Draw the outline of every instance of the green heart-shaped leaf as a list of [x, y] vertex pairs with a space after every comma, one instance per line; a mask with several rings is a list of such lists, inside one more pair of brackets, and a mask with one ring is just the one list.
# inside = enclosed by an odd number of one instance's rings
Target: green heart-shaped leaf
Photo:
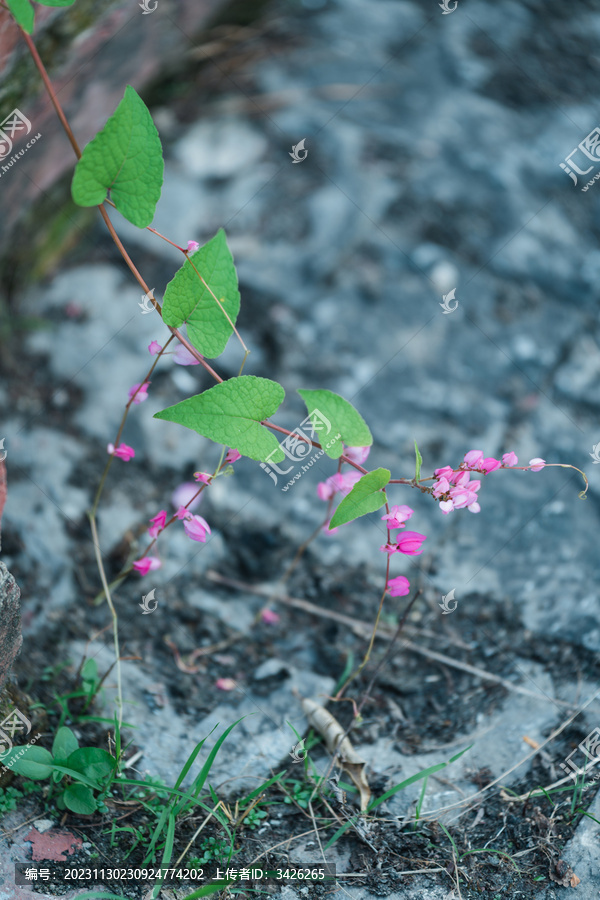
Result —
[[331, 520], [329, 528], [333, 528], [351, 521], [359, 517], [377, 510], [386, 503], [386, 497], [380, 490], [387, 485], [391, 476], [390, 470], [379, 468], [363, 476], [354, 486], [348, 495], [342, 499]]
[[[215, 358], [222, 353], [232, 333], [240, 308], [240, 298], [237, 275], [232, 255], [227, 244], [225, 233], [221, 228], [214, 237], [185, 261], [165, 290], [162, 311], [163, 321], [167, 326], [178, 327], [186, 322], [188, 336], [193, 345], [206, 357]], [[206, 282], [207, 288], [199, 278], [198, 272]]]
[[204, 392], [157, 413], [153, 417], [177, 423], [193, 430], [211, 440], [238, 450], [243, 455], [255, 460], [264, 461], [269, 457], [275, 462], [283, 461], [284, 455], [274, 435], [259, 423], [275, 413], [285, 397], [285, 391], [279, 384], [271, 380], [254, 376], [238, 376], [216, 385]]
[[161, 191], [164, 166], [160, 139], [149, 112], [143, 101], [131, 86], [127, 86], [122, 100], [104, 127], [85, 148], [76, 167], [72, 183], [72, 196], [75, 203], [84, 207], [99, 205], [105, 200], [109, 189], [115, 206], [127, 220], [138, 227], [146, 227], [151, 223]]
[[313, 390], [301, 389], [297, 390], [306, 404], [315, 431], [324, 431], [324, 421], [332, 427], [325, 433], [339, 436], [335, 439], [321, 443], [328, 457], [336, 459], [342, 455], [343, 449], [342, 443], [349, 447], [371, 446], [373, 442], [371, 433], [363, 418], [349, 402], [339, 395], [325, 389]]

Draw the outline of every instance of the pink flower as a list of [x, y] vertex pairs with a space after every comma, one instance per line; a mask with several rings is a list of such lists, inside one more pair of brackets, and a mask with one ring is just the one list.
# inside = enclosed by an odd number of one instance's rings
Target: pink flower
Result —
[[178, 518], [183, 519], [184, 523], [184, 529], [188, 537], [193, 540], [202, 543], [206, 542], [206, 533], [210, 534], [211, 530], [205, 519], [198, 515], [191, 514], [182, 506], [176, 514]]
[[453, 503], [454, 509], [458, 509], [466, 507], [477, 502], [477, 493], [481, 485], [481, 481], [475, 481], [463, 486], [460, 485], [450, 490], [450, 497]]
[[503, 454], [502, 459], [502, 465], [505, 467], [515, 467], [518, 463], [518, 458], [513, 451]]
[[186, 366], [199, 365], [200, 363], [184, 345], [180, 343], [177, 347], [173, 354], [173, 359], [176, 364]]
[[156, 516], [150, 519], [150, 522], [153, 523], [148, 530], [149, 536], [153, 539], [157, 537], [160, 532], [164, 529], [166, 522], [167, 515], [166, 510], [161, 510]]
[[476, 497], [471, 495], [471, 492], [460, 489], [454, 491], [451, 495], [454, 509], [458, 509], [463, 508], [475, 501]]
[[133, 401], [134, 404], [140, 404], [147, 399], [148, 382], [141, 383], [143, 384], [135, 383], [130, 389], [128, 393], [129, 399]]
[[455, 485], [459, 487], [464, 487], [470, 480], [470, 472], [462, 470], [458, 472], [453, 473], [453, 476], [449, 480]]
[[238, 451], [234, 449], [229, 449], [226, 454], [225, 459], [226, 462], [231, 464], [235, 462], [241, 458], [242, 454]]
[[546, 461], [540, 458], [534, 458], [529, 461], [529, 466], [531, 466], [531, 472], [538, 472], [542, 470], [546, 465]]
[[487, 474], [495, 470], [501, 466], [501, 461], [491, 457], [484, 459], [482, 463], [480, 464], [479, 469]]
[[349, 447], [344, 449], [344, 456], [351, 461], [360, 465], [368, 458], [371, 447]]
[[345, 484], [344, 480], [344, 476], [340, 473], [336, 473], [328, 478], [325, 483], [329, 488], [332, 496], [341, 491]]
[[159, 569], [162, 565], [160, 560], [155, 557], [144, 557], [133, 563], [133, 568], [139, 572], [142, 576], [147, 575], [149, 571]]
[[112, 443], [107, 444], [107, 452], [111, 455], [118, 457], [124, 461], [128, 461], [135, 456], [135, 450], [122, 442], [116, 449]]
[[236, 689], [236, 682], [231, 678], [219, 678], [215, 683], [215, 687], [221, 690], [226, 691], [230, 691]]
[[469, 512], [474, 513], [479, 513], [480, 511], [480, 506], [478, 502], [472, 502], [467, 508]]
[[198, 250], [200, 246], [198, 242], [194, 241], [188, 241], [187, 248], [187, 252], [189, 253], [194, 252]]
[[382, 520], [387, 520], [388, 524], [387, 525], [388, 529], [403, 528], [407, 519], [411, 517], [414, 511], [409, 507], [405, 505], [399, 506], [394, 504], [391, 508], [390, 513], [382, 516]]
[[399, 552], [399, 549], [397, 545], [389, 543], [386, 543], [379, 548], [381, 552], [385, 552], [390, 555]]
[[483, 452], [476, 450], [470, 450], [464, 457], [464, 461], [469, 469], [478, 469], [483, 460]]
[[403, 576], [399, 576], [389, 580], [387, 584], [387, 590], [391, 597], [409, 595], [410, 589], [410, 584], [407, 578]]
[[162, 351], [162, 346], [154, 339], [148, 346], [148, 350], [151, 355], [156, 355]]
[[338, 491], [344, 496], [348, 494], [352, 489], [355, 483], [362, 477], [362, 473], [356, 472], [351, 472], [346, 474], [337, 473], [327, 479], [326, 482], [319, 483], [317, 490], [318, 495], [321, 500], [329, 500]]
[[449, 479], [453, 473], [453, 469], [449, 466], [445, 466], [445, 467], [434, 470], [434, 475], [439, 478], [440, 477], [444, 477]]
[[192, 482], [187, 482], [180, 485], [173, 493], [171, 497], [171, 504], [176, 509], [183, 506], [187, 506], [187, 511], [191, 512], [200, 504], [202, 497], [202, 493], [197, 496], [199, 488], [197, 484]]
[[319, 483], [317, 487], [317, 492], [319, 499], [325, 501], [329, 501], [333, 496], [335, 492], [335, 488], [330, 484], [328, 479], [328, 481]]
[[446, 493], [450, 490], [450, 485], [448, 479], [442, 475], [434, 485], [432, 493], [434, 497], [438, 497]]
[[345, 496], [350, 493], [355, 484], [363, 477], [361, 472], [353, 471], [346, 474], [335, 475], [332, 477], [337, 479], [338, 489], [343, 496]]
[[195, 472], [194, 475], [195, 480], [201, 482], [205, 484], [209, 484], [212, 477], [212, 475], [208, 473], [202, 472]]
[[446, 515], [450, 513], [454, 508], [454, 503], [450, 498], [449, 500], [440, 502], [439, 505], [440, 510]]
[[261, 618], [264, 623], [273, 625], [278, 623], [280, 620], [280, 616], [275, 612], [269, 609], [264, 609], [261, 614]]
[[426, 536], [417, 532], [407, 531], [399, 534], [397, 541], [397, 549], [398, 551], [407, 555], [420, 555], [423, 551], [419, 549], [422, 542], [426, 540]]

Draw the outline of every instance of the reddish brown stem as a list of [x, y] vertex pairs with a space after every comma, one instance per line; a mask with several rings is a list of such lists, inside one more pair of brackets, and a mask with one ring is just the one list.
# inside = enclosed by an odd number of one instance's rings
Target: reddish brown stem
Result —
[[65, 131], [75, 153], [79, 160], [81, 157], [81, 152], [79, 147], [56, 95], [47, 73], [31, 37], [22, 29], [21, 29], [25, 42], [26, 42], [35, 64], [41, 76], [51, 101]]

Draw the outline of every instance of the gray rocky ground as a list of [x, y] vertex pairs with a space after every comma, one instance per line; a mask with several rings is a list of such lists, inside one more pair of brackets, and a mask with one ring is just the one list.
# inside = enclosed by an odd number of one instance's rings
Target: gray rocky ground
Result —
[[[560, 778], [559, 764], [576, 743], [546, 746], [543, 775], [532, 769], [531, 742], [540, 744], [580, 706], [578, 740], [600, 724], [596, 659], [600, 648], [597, 545], [600, 481], [592, 450], [600, 440], [598, 278], [600, 271], [598, 185], [583, 194], [559, 165], [597, 124], [600, 4], [581, 1], [576, 12], [557, 2], [464, 2], [446, 16], [436, 3], [384, 0], [307, 0], [302, 4], [272, 4], [262, 47], [183, 123], [168, 104], [155, 110], [167, 157], [165, 185], [153, 226], [176, 242], [205, 241], [223, 224], [238, 267], [242, 296], [241, 331], [252, 351], [244, 373], [270, 376], [285, 386], [288, 399], [275, 421], [291, 429], [306, 415], [295, 389], [326, 387], [352, 400], [374, 431], [369, 467], [388, 466], [396, 478], [413, 476], [415, 439], [423, 456], [423, 472], [458, 462], [473, 447], [495, 456], [514, 449], [523, 465], [533, 456], [586, 469], [590, 483], [586, 501], [577, 497], [584, 483], [573, 469], [495, 472], [483, 481], [480, 513], [443, 516], [429, 498], [400, 489], [392, 500], [414, 506], [413, 528], [428, 535], [425, 553], [394, 568], [425, 591], [411, 621], [411, 640], [453, 657], [461, 642], [481, 657], [460, 657], [513, 685], [494, 701], [466, 699], [447, 685], [458, 671], [443, 665], [403, 675], [420, 657], [400, 647], [379, 682], [377, 707], [353, 738], [382, 790], [472, 744], [441, 781], [430, 780], [422, 812], [451, 825], [459, 820], [454, 804], [477, 791], [468, 772], [484, 769], [519, 792]], [[315, 634], [330, 624], [295, 610], [284, 629], [260, 632], [264, 655], [223, 663], [222, 675], [237, 679], [237, 691], [217, 697], [205, 668], [198, 676], [179, 672], [154, 647], [166, 631], [183, 652], [213, 642], [208, 620], [252, 643], [251, 624], [265, 597], [216, 588], [206, 573], [214, 569], [255, 585], [271, 586], [320, 518], [315, 486], [335, 469], [321, 459], [286, 493], [249, 460], [239, 461], [233, 478], [219, 480], [200, 511], [214, 526], [206, 546], [191, 544], [182, 532], [164, 535], [162, 570], [127, 582], [116, 595], [131, 647], [140, 628], [139, 662], [124, 662], [124, 684], [144, 770], [172, 784], [188, 752], [212, 727], [257, 712], [232, 734], [215, 771], [216, 781], [266, 778], [288, 754], [292, 737], [286, 718], [302, 733], [307, 727], [293, 689], [316, 697], [330, 694], [344, 664]], [[24, 620], [23, 672], [31, 648], [94, 596], [100, 584], [82, 585], [87, 510], [131, 384], [146, 374], [148, 341], [164, 339], [165, 327], [137, 307], [141, 292], [120, 263], [98, 224], [56, 274], [19, 297], [18, 312], [51, 323], [24, 339], [19, 372], [39, 389], [2, 388], [0, 397], [11, 484], [3, 522], [4, 560], [21, 582]], [[114, 465], [99, 515], [101, 545], [107, 556], [125, 533], [167, 505], [174, 487], [214, 461], [205, 441], [182, 428], [152, 419], [153, 413], [210, 385], [199, 367], [178, 367], [170, 358], [160, 363], [147, 401], [130, 415], [123, 439], [137, 449], [135, 462]], [[375, 515], [312, 543], [310, 564], [328, 577], [304, 598], [354, 616], [344, 597], [358, 576], [371, 587], [360, 616], [372, 621], [382, 577], [382, 522]], [[561, 854], [582, 881], [577, 887], [540, 887], [545, 900], [573, 891], [584, 900], [599, 896], [597, 800]], [[174, 248], [114, 217], [115, 226], [159, 298], [179, 261]], [[417, 700], [427, 677], [439, 723], [466, 704], [463, 727], [451, 734], [421, 732], [418, 747], [401, 740], [406, 719], [417, 725]], [[453, 879], [441, 874], [393, 882], [389, 896], [450, 898]], [[66, 629], [58, 660], [79, 658], [104, 617], [76, 634]], [[413, 814], [421, 782], [396, 795], [386, 808], [388, 818]], [[242, 354], [233, 340], [216, 366], [225, 377], [237, 374]], [[151, 586], [157, 591], [159, 609], [143, 623], [137, 604]], [[88, 652], [110, 666], [111, 640], [103, 634]], [[454, 614], [442, 617], [438, 601], [453, 588], [458, 604]], [[366, 885], [343, 890], [360, 900], [378, 892], [373, 879]], [[294, 165], [288, 151], [303, 138], [309, 155]], [[439, 303], [454, 288], [459, 307], [446, 316]], [[197, 682], [196, 694], [172, 692], [176, 680]], [[342, 845], [335, 845], [338, 871], [351, 863]], [[35, 163], [28, 159], [10, 177], [28, 178]], [[380, 713], [399, 710], [393, 730]], [[108, 711], [115, 695], [109, 684], [103, 700]], [[260, 547], [263, 562], [252, 564], [252, 547]], [[151, 705], [150, 698], [164, 689], [164, 703]], [[424, 643], [419, 627], [438, 635]], [[560, 651], [569, 663], [552, 669]], [[303, 858], [320, 859], [314, 845]]]

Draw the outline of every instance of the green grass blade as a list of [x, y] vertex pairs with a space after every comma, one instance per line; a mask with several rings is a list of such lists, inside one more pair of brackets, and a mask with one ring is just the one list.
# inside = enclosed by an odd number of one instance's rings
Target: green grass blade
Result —
[[[168, 819], [167, 831], [165, 844], [161, 866], [162, 867], [168, 868], [172, 856], [173, 850], [175, 826], [175, 816], [171, 813]], [[155, 900], [159, 895], [166, 876], [155, 883], [153, 889], [151, 897]]]
[[394, 795], [411, 784], [439, 771], [447, 766], [449, 763], [439, 763], [413, 775], [406, 779], [402, 782], [387, 791], [380, 797], [369, 804], [366, 811], [369, 812]]
[[49, 768], [67, 775], [74, 780], [86, 785], [93, 789], [98, 791], [102, 789], [103, 785], [72, 769], [56, 764], [49, 764]]
[[[77, 718], [77, 724], [87, 722], [92, 722], [104, 724], [114, 725], [114, 720], [105, 717], [95, 716], [81, 716]], [[121, 727], [126, 728], [136, 728], [135, 724], [123, 722]]]
[[[241, 717], [229, 726], [218, 739], [215, 745], [211, 750], [199, 774], [194, 781], [188, 792], [190, 797], [195, 797], [202, 788], [211, 769], [217, 754], [230, 733], [244, 717]], [[175, 814], [179, 815], [186, 806], [185, 801], [181, 801], [175, 809]], [[179, 787], [182, 781], [181, 776], [175, 787]]]
[[420, 819], [421, 810], [424, 798], [425, 793], [428, 783], [428, 777], [423, 779], [423, 784], [418, 801], [416, 807], [416, 820]]
[[575, 809], [575, 814], [580, 814], [585, 816], [591, 819], [595, 822], [600, 825], [600, 820], [597, 819], [589, 813], [582, 809], [577, 809], [576, 811]]
[[351, 827], [357, 824], [360, 819], [360, 815], [352, 819], [348, 820], [333, 836], [325, 845], [324, 850], [326, 850], [330, 847]]
[[245, 797], [243, 802], [248, 802], [252, 800], [257, 796], [267, 789], [272, 785], [277, 782], [282, 778], [285, 773], [283, 771], [277, 775], [273, 777]]
[[[165, 826], [170, 810], [173, 804], [171, 799], [168, 804], [163, 810], [148, 846], [148, 851], [145, 859], [142, 865], [147, 865], [153, 855], [156, 844]], [[216, 725], [207, 736], [198, 743], [190, 754], [186, 762], [179, 775], [175, 785], [175, 791], [177, 791], [190, 769], [204, 744], [208, 738], [218, 726]], [[186, 792], [183, 797], [185, 797], [190, 792]]]
[[461, 858], [456, 844], [450, 833], [446, 827], [442, 823], [438, 821], [438, 825], [444, 832], [448, 838], [452, 845], [454, 851], [455, 857], [457, 862]]
[[206, 741], [218, 726], [216, 725], [207, 736], [198, 743], [188, 758], [178, 777], [175, 786], [176, 789], [178, 789], [187, 775], [197, 756]]
[[[402, 789], [419, 780], [426, 778], [457, 760], [473, 746], [471, 744], [446, 762], [440, 763], [430, 767], [406, 779], [386, 792], [379, 798], [371, 802], [367, 808], [367, 813], [374, 809]], [[349, 820], [339, 829], [327, 843], [324, 849], [328, 849], [351, 827], [357, 824], [361, 817], [359, 816]]]
[[448, 760], [448, 764], [454, 763], [456, 761], [470, 749], [472, 748], [473, 744], [471, 744], [452, 757]]
[[332, 696], [336, 696], [337, 693], [346, 682], [353, 670], [354, 666], [354, 652], [349, 651], [344, 670], [332, 692]]

